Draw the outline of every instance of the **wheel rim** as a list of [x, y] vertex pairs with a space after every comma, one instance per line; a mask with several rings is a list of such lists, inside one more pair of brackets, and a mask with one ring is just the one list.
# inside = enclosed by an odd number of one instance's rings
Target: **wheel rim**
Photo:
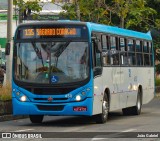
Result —
[[103, 118], [106, 119], [108, 115], [108, 105], [107, 101], [104, 100], [103, 103]]
[[138, 96], [137, 107], [139, 111], [141, 108], [140, 96]]

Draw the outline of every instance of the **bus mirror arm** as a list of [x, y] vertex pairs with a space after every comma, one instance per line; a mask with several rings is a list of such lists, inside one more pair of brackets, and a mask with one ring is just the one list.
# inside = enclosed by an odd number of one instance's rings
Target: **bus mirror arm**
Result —
[[98, 75], [101, 75], [102, 73], [102, 68], [100, 67], [95, 67], [94, 70], [94, 77]]
[[10, 42], [6, 43], [5, 51], [5, 55], [10, 55], [10, 43], [8, 43]]
[[100, 40], [96, 37], [92, 37], [92, 42], [93, 42], [96, 49], [97, 54], [98, 53], [102, 53], [100, 52], [102, 51], [99, 45]]

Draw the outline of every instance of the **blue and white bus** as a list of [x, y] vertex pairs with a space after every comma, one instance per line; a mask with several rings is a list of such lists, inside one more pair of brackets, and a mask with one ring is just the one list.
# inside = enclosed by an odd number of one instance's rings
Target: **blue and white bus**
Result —
[[144, 33], [98, 24], [88, 22], [66, 21], [56, 21], [54, 22], [44, 22], [28, 23], [19, 25], [15, 33], [14, 41], [13, 74], [12, 86], [13, 112], [14, 115], [29, 115], [30, 119], [32, 123], [41, 123], [45, 115], [55, 116], [56, 115], [92, 116], [97, 123], [103, 123], [107, 121], [108, 113], [115, 110], [122, 109], [123, 114], [139, 115], [141, 112], [141, 106], [152, 100], [154, 96], [154, 65], [152, 39], [150, 33]]

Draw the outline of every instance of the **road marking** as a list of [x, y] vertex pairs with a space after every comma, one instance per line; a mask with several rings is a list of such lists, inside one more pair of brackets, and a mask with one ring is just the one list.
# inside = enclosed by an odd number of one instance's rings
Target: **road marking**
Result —
[[72, 132], [80, 130], [80, 127], [74, 127], [76, 128], [70, 128], [63, 131], [65, 132]]
[[92, 141], [101, 140], [105, 140], [103, 139], [107, 140], [109, 138], [93, 138]]
[[[114, 133], [109, 135], [110, 137], [111, 138], [115, 136], [116, 135], [118, 135], [122, 133], [131, 132], [136, 130], [138, 129], [126, 129], [128, 130], [121, 131], [118, 133]], [[91, 139], [93, 140], [91, 141], [104, 140], [105, 139], [106, 140], [110, 138], [100, 138], [96, 137]], [[97, 134], [97, 136], [98, 136], [98, 135]], [[99, 134], [99, 136], [100, 136], [100, 135]]]
[[136, 130], [138, 129], [127, 129], [129, 130], [120, 131], [123, 132], [131, 132]]
[[12, 132], [24, 132], [34, 130], [36, 129], [23, 129], [25, 130], [21, 130], [11, 131]]

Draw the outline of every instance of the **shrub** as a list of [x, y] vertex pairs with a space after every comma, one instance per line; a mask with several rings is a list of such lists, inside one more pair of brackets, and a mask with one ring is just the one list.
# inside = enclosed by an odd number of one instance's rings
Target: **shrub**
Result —
[[12, 98], [11, 94], [12, 90], [11, 85], [7, 84], [6, 85], [0, 88], [0, 101], [5, 101], [13, 99]]
[[160, 64], [157, 64], [156, 67], [156, 73], [160, 74]]
[[155, 84], [156, 86], [160, 86], [160, 78], [156, 78]]

